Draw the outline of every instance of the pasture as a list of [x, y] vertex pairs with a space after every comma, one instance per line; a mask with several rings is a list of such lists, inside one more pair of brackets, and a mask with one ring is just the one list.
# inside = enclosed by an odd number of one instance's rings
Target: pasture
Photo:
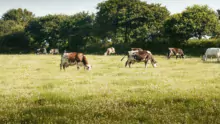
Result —
[[220, 123], [220, 63], [203, 63], [200, 58], [193, 57], [182, 60], [172, 58], [168, 60], [163, 56], [154, 56], [158, 63], [158, 67], [154, 69], [150, 63], [147, 69], [144, 68], [144, 63], [135, 63], [132, 68], [124, 67], [125, 60], [121, 62], [122, 56], [109, 56], [87, 55], [89, 63], [93, 66], [92, 71], [85, 71], [82, 66], [78, 72], [75, 66], [68, 67], [65, 72], [59, 70], [60, 59], [60, 55], [0, 55], [0, 123], [87, 123], [91, 124], [106, 123], [180, 123], [192, 123], [196, 124], [207, 123], [209, 124]]

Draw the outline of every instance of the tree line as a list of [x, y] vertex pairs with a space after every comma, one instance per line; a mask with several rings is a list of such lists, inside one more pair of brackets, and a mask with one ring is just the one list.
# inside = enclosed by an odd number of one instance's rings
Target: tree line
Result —
[[114, 46], [120, 50], [124, 50], [130, 47], [136, 47], [149, 48], [150, 44], [156, 44], [159, 50], [164, 45], [180, 46], [186, 44], [191, 37], [200, 39], [204, 36], [209, 36], [213, 39], [218, 39], [220, 36], [220, 10], [214, 10], [205, 5], [193, 5], [186, 8], [183, 12], [171, 15], [167, 8], [159, 4], [148, 4], [147, 2], [143, 2], [139, 0], [108, 0], [97, 4], [97, 14], [91, 14], [87, 12], [80, 12], [73, 15], [48, 15], [40, 17], [35, 17], [34, 13], [31, 12], [26, 9], [11, 9], [4, 13], [0, 21], [0, 53], [19, 52], [29, 52], [33, 51], [37, 48], [43, 47], [44, 40], [49, 43], [49, 48], [58, 48], [62, 51], [66, 49], [72, 51], [97, 52], [110, 46]]

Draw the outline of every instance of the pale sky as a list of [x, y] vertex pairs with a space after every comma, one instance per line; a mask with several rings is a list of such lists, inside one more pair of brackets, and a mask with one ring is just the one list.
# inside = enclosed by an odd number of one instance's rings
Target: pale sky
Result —
[[[84, 11], [92, 13], [97, 13], [96, 8], [97, 4], [106, 0], [0, 0], [0, 16], [1, 16], [8, 10], [14, 8], [25, 8], [32, 12], [37, 16], [44, 16], [48, 14], [65, 14], [70, 15], [74, 14], [78, 12]], [[220, 9], [220, 0], [143, 0], [141, 1], [146, 1], [149, 3], [159, 3], [167, 7], [167, 8], [171, 13], [172, 14], [182, 12], [187, 6], [191, 6], [194, 4], [199, 4], [203, 5], [206, 4], [211, 8], [214, 10]]]

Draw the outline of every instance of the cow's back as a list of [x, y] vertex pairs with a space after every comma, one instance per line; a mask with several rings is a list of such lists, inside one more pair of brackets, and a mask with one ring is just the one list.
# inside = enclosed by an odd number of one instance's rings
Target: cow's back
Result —
[[205, 55], [209, 56], [213, 56], [216, 55], [220, 56], [220, 48], [208, 48], [206, 51]]
[[72, 52], [70, 53], [64, 53], [64, 56], [65, 54], [70, 62], [75, 62], [76, 58], [77, 52]]
[[183, 50], [180, 48], [168, 48], [170, 52], [172, 52], [176, 54], [184, 54]]
[[141, 48], [131, 48], [131, 51], [143, 51], [143, 49]]

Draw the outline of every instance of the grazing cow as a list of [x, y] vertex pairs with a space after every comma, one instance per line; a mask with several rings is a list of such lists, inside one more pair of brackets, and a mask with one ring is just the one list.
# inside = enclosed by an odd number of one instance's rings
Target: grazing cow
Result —
[[[121, 61], [127, 56], [129, 57], [129, 52], [132, 53], [138, 52], [139, 51], [143, 51], [143, 49], [139, 48], [131, 48], [131, 51], [128, 51], [128, 55], [127, 55], [124, 56], [121, 60]], [[146, 51], [151, 54], [153, 54], [149, 51], [147, 50], [144, 51]]]
[[59, 49], [51, 49], [49, 53], [54, 55], [55, 54], [59, 54]]
[[107, 50], [104, 54], [105, 56], [108, 55], [115, 53], [116, 53], [115, 48], [113, 47], [109, 47], [111, 48], [107, 48]]
[[[136, 62], [144, 62], [145, 64], [145, 68], [147, 68], [147, 64], [149, 60], [150, 60], [153, 67], [157, 67], [156, 63], [157, 63], [153, 57], [152, 53], [149, 51], [144, 50], [142, 51], [128, 51], [128, 59], [125, 64], [125, 66], [126, 68], [128, 64], [130, 69], [132, 63], [133, 64]], [[121, 59], [121, 62], [124, 58], [124, 57]]]
[[72, 52], [70, 53], [64, 53], [63, 56], [61, 56], [60, 70], [62, 70], [62, 67], [65, 71], [65, 68], [71, 65], [77, 65], [77, 70], [79, 70], [79, 65], [81, 62], [84, 66], [84, 69], [91, 70], [92, 66], [88, 63], [88, 61], [86, 57], [83, 53]]
[[141, 48], [131, 48], [131, 51], [143, 51], [143, 49]]
[[207, 61], [207, 57], [208, 58], [216, 57], [218, 62], [220, 61], [220, 48], [208, 48], [205, 53], [205, 55], [203, 55], [203, 61]]
[[168, 53], [167, 57], [169, 60], [171, 56], [174, 55], [176, 56], [176, 60], [179, 56], [181, 58], [185, 58], [184, 55], [184, 53], [182, 49], [178, 48], [168, 48]]
[[35, 54], [47, 54], [47, 52], [46, 48], [38, 48], [40, 49], [36, 49]]

